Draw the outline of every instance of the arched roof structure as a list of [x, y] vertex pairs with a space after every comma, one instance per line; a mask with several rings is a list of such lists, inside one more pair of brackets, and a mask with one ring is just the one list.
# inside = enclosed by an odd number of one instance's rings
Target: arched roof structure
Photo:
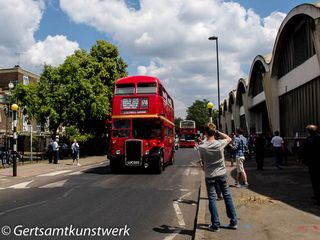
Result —
[[297, 6], [291, 10], [282, 22], [277, 35], [273, 49], [272, 56], [272, 60], [270, 64], [270, 69], [272, 77], [277, 75], [279, 68], [282, 52], [281, 52], [287, 43], [286, 40], [287, 35], [292, 34], [292, 28], [301, 22], [302, 19], [312, 19], [314, 20], [320, 18], [320, 2], [312, 4], [302, 4]]

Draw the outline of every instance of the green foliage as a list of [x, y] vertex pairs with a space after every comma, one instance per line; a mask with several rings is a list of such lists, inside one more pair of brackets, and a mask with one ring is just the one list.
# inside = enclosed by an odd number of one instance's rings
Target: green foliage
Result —
[[66, 136], [70, 142], [73, 142], [74, 138], [75, 140], [76, 138], [77, 142], [82, 143], [87, 142], [89, 140], [94, 138], [94, 135], [90, 134], [81, 134], [79, 130], [76, 126], [69, 126], [68, 128], [67, 126], [65, 130]]
[[38, 84], [26, 86], [19, 85], [15, 92], [15, 98], [19, 99], [19, 104], [24, 106], [29, 116], [34, 118], [39, 122], [45, 123], [46, 118], [49, 118], [50, 128], [54, 136], [59, 126], [77, 126], [81, 134], [95, 134], [99, 132], [102, 125], [95, 123], [103, 121], [110, 112], [111, 108], [111, 99], [113, 94], [114, 82], [119, 78], [127, 76], [126, 69], [127, 65], [119, 55], [118, 49], [112, 44], [102, 40], [98, 40], [92, 47], [89, 53], [84, 50], [76, 50], [73, 55], [69, 56], [65, 59], [64, 63], [57, 67], [45, 65]]
[[[187, 115], [186, 119], [189, 120], [193, 120], [197, 123], [196, 124], [197, 129], [199, 129], [207, 123], [208, 123], [209, 119], [209, 114], [208, 110], [207, 105], [209, 102], [208, 100], [204, 99], [202, 101], [200, 100], [196, 100], [187, 110]], [[213, 123], [217, 117], [217, 111], [212, 110]]]

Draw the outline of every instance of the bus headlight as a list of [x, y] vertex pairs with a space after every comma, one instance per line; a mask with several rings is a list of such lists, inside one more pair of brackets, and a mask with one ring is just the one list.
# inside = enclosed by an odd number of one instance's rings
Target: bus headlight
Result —
[[121, 151], [120, 150], [116, 150], [116, 155], [120, 155]]

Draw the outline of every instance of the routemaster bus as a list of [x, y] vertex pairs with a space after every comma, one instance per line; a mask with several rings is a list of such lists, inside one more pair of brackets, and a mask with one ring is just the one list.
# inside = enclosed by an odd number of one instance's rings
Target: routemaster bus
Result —
[[161, 173], [166, 165], [173, 164], [174, 158], [174, 104], [172, 99], [161, 83], [158, 78], [147, 76], [132, 76], [118, 79], [115, 84], [115, 88], [112, 103], [111, 128], [111, 137], [108, 158], [110, 161], [110, 167], [112, 172], [116, 172], [122, 168], [127, 167], [141, 167], [147, 169], [152, 169], [154, 172]]
[[195, 147], [196, 145], [196, 128], [195, 121], [191, 120], [182, 120], [184, 121], [180, 121], [179, 129], [180, 137], [179, 146], [182, 147]]

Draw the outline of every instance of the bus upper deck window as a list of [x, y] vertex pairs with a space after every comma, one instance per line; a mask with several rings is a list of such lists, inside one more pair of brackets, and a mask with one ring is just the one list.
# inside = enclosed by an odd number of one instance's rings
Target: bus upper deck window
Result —
[[137, 88], [137, 94], [156, 94], [157, 90], [157, 88], [156, 83], [138, 83]]
[[116, 85], [115, 95], [116, 94], [117, 95], [133, 95], [134, 93], [134, 84], [120, 84]]

